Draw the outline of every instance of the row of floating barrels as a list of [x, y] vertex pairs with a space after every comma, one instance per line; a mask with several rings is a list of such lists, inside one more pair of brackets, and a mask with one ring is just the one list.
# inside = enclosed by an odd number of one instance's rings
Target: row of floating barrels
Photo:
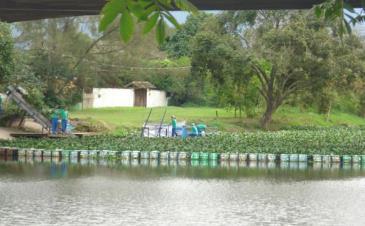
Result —
[[278, 161], [285, 162], [306, 162], [310, 161], [315, 162], [342, 163], [365, 163], [365, 155], [319, 155], [315, 154], [311, 155], [303, 154], [276, 154], [254, 153], [225, 153], [203, 152], [190, 152], [148, 151], [130, 151], [90, 150], [61, 150], [59, 149], [53, 150], [33, 149], [0, 147], [0, 156], [16, 156], [39, 157], [62, 158], [76, 158], [81, 159], [85, 158], [106, 159], [141, 159], [174, 160], [189, 160], [216, 161], [246, 161], [269, 162], [274, 162]]

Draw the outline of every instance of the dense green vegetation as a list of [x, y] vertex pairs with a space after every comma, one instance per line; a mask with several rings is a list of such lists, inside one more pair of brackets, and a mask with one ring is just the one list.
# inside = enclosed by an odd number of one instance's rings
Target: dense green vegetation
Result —
[[201, 151], [208, 152], [231, 152], [254, 153], [291, 153], [314, 154], [365, 154], [365, 129], [351, 128], [341, 128], [321, 129], [311, 129], [293, 130], [274, 132], [269, 132], [239, 133], [235, 134], [227, 133], [222, 133], [201, 138], [192, 138], [184, 140], [178, 138], [174, 139], [166, 138], [156, 138], [150, 139], [146, 138], [142, 138], [134, 134], [122, 137], [108, 136], [58, 139], [19, 139], [12, 141], [0, 141], [0, 146], [7, 146], [23, 148], [59, 149], [70, 150], [118, 150], [116, 151], [129, 150], [151, 151], [155, 150], [164, 151], [178, 151], [197, 152]]

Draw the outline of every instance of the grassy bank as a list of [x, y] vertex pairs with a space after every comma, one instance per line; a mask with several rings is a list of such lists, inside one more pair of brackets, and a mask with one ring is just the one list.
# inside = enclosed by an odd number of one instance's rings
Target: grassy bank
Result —
[[311, 154], [365, 154], [365, 129], [355, 128], [333, 128], [329, 129], [305, 130], [293, 130], [273, 132], [224, 133], [198, 138], [192, 138], [184, 140], [180, 138], [141, 138], [137, 135], [130, 135], [122, 137], [110, 136], [76, 138], [54, 139], [18, 139], [11, 141], [0, 141], [0, 146], [6, 146], [24, 148], [38, 148], [52, 150], [56, 149], [73, 150], [114, 150], [119, 151], [128, 150], [151, 151], [157, 150], [162, 151], [211, 152], [231, 152], [254, 153], [269, 153], [280, 154], [284, 153], [288, 154], [292, 153]]
[[[169, 122], [171, 115], [176, 115], [178, 121], [197, 122], [201, 122], [206, 123], [210, 128], [214, 127], [222, 131], [236, 132], [247, 131], [254, 131], [260, 129], [259, 122], [260, 118], [260, 114], [253, 118], [244, 117], [240, 118], [234, 118], [234, 111], [225, 109], [201, 107], [168, 107], [165, 122]], [[270, 127], [271, 130], [278, 130], [292, 127], [313, 126], [320, 126], [329, 127], [342, 125], [351, 126], [360, 126], [365, 125], [365, 119], [351, 114], [334, 111], [328, 119], [325, 115], [318, 114], [314, 111], [301, 111], [297, 108], [289, 107], [282, 107], [279, 111], [274, 114], [273, 121]], [[90, 119], [101, 122], [115, 134], [125, 129], [136, 129], [141, 127], [150, 110], [143, 108], [105, 108], [103, 109], [90, 109], [79, 111], [74, 111], [70, 113], [72, 118]], [[151, 121], [159, 123], [164, 112], [165, 108], [154, 108], [151, 117]]]

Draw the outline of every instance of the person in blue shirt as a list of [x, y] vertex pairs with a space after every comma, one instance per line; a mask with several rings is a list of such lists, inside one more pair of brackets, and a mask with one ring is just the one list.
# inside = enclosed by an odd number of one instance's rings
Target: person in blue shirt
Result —
[[195, 137], [198, 136], [199, 132], [198, 134], [198, 129], [195, 124], [196, 123], [192, 123], [192, 126], [190, 135], [191, 137]]

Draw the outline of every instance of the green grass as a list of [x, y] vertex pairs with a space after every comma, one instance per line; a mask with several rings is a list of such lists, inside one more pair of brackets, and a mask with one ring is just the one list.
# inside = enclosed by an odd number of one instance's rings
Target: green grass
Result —
[[[241, 118], [235, 118], [232, 110], [204, 107], [168, 107], [165, 119], [165, 123], [170, 122], [170, 116], [175, 115], [179, 121], [185, 121], [189, 123], [193, 122], [198, 123], [206, 123], [210, 128], [214, 127], [220, 130], [234, 132], [248, 130], [256, 130], [260, 129], [259, 123], [260, 117], [260, 113], [257, 117], [249, 119], [245, 117]], [[326, 127], [344, 125], [349, 126], [356, 126], [365, 125], [365, 119], [352, 114], [334, 111], [327, 120], [326, 115], [319, 114], [314, 111], [301, 111], [297, 108], [285, 106], [281, 108], [274, 114], [272, 123], [270, 126], [270, 130], [278, 130], [289, 127], [312, 126], [324, 126]], [[143, 124], [150, 110], [145, 108], [105, 108], [101, 109], [90, 109], [71, 112], [71, 118], [78, 118], [83, 119], [90, 118], [104, 123], [111, 131], [116, 132], [126, 129], [133, 129], [140, 128]], [[166, 108], [154, 108], [149, 122], [159, 123]], [[218, 117], [215, 116], [217, 111]]]

